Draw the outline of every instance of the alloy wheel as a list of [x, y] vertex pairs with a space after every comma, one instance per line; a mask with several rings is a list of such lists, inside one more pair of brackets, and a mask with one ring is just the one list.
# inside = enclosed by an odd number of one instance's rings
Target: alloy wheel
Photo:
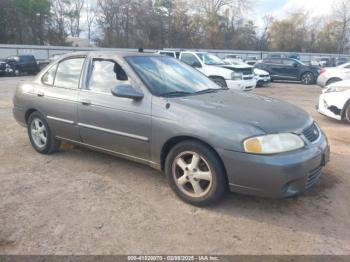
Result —
[[32, 139], [37, 147], [40, 149], [44, 148], [46, 146], [47, 140], [47, 132], [46, 128], [44, 124], [39, 118], [35, 118], [31, 123], [30, 128], [30, 132]]
[[313, 79], [313, 75], [311, 73], [307, 73], [303, 75], [302, 78], [302, 82], [307, 85], [312, 83]]
[[182, 192], [188, 196], [197, 198], [205, 196], [210, 190], [212, 186], [213, 175], [210, 167], [208, 163], [204, 158], [204, 157], [195, 152], [187, 151], [179, 154], [175, 159], [172, 165], [172, 174], [176, 185]]

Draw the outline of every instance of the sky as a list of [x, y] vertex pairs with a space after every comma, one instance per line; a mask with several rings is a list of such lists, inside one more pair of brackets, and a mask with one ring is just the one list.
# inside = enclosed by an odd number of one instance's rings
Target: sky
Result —
[[277, 18], [281, 18], [285, 17], [290, 13], [294, 11], [300, 11], [300, 10], [309, 12], [312, 17], [331, 14], [334, 5], [338, 0], [259, 0], [255, 1], [256, 5], [253, 12], [253, 16], [257, 19], [256, 20], [260, 27], [262, 24], [262, 17], [266, 14], [271, 14]]

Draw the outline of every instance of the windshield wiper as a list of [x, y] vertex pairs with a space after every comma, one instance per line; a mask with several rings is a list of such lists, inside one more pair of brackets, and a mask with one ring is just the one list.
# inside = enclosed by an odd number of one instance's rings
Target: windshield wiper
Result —
[[180, 91], [171, 91], [173, 92], [169, 92], [161, 94], [161, 96], [167, 97], [180, 96], [192, 95], [193, 94], [192, 92]]
[[195, 94], [200, 94], [211, 93], [216, 92], [220, 90], [227, 90], [228, 88], [223, 87], [218, 89], [210, 88], [206, 89], [195, 92]]

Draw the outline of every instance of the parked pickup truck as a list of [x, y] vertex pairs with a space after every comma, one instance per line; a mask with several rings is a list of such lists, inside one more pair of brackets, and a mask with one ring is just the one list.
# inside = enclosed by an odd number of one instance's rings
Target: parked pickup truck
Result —
[[242, 90], [246, 91], [254, 89], [256, 86], [256, 82], [252, 68], [247, 69], [239, 68], [239, 70], [232, 65], [227, 64], [223, 60], [216, 56], [210, 53], [202, 52], [182, 51], [180, 55], [179, 59], [183, 62], [195, 68], [204, 74], [215, 82], [221, 86], [226, 87], [230, 89]]
[[35, 75], [36, 74], [40, 71], [40, 68], [34, 56], [32, 55], [20, 55], [18, 56], [13, 56], [6, 58], [6, 62], [12, 70], [14, 75], [18, 76], [22, 73], [26, 73]]

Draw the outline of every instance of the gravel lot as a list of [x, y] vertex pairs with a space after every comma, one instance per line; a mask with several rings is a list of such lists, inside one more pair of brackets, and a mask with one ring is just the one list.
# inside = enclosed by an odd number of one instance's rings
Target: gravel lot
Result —
[[59, 153], [48, 156], [40, 155], [33, 150], [27, 137], [26, 130], [17, 124], [12, 116], [12, 97], [17, 83], [31, 77], [8, 78], [1, 77], [0, 85], [0, 254], [7, 254], [209, 254], [350, 254], [350, 126], [327, 118], [318, 114], [314, 108], [321, 88], [314, 86], [304, 86], [292, 83], [273, 83], [270, 87], [260, 88], [253, 92], [278, 98], [300, 106], [312, 115], [327, 134], [331, 145], [331, 161], [324, 170], [320, 183], [310, 191], [298, 197], [281, 200], [271, 200], [231, 194], [221, 203], [211, 208], [197, 208], [181, 202], [171, 191], [162, 175], [151, 168], [103, 154], [66, 145]]

